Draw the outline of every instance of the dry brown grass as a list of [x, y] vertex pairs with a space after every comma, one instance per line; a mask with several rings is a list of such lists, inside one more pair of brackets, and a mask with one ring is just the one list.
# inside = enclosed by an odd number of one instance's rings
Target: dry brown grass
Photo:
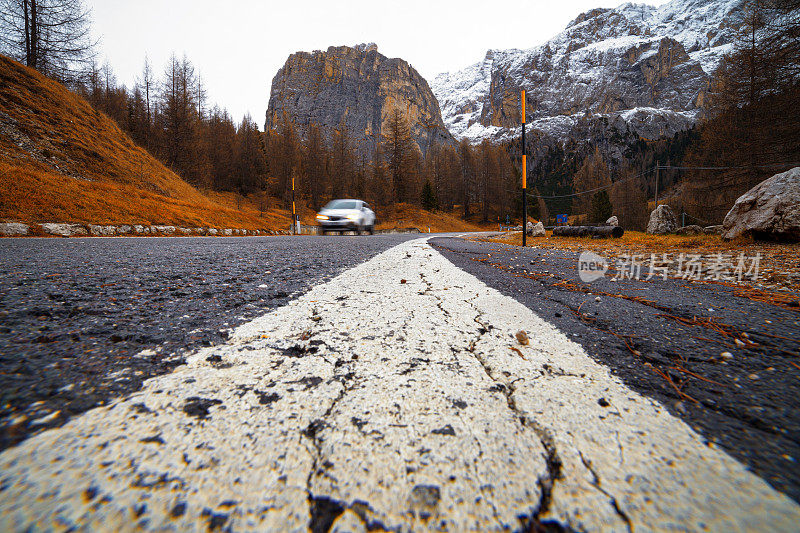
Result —
[[441, 211], [429, 212], [409, 204], [402, 203], [377, 211], [377, 229], [397, 229], [414, 227], [423, 232], [445, 232], [464, 232], [483, 231], [489, 229], [497, 229], [497, 224], [481, 224], [463, 220], [457, 214]]
[[[545, 238], [528, 238], [529, 246], [570, 251], [574, 252], [591, 251], [613, 260], [623, 256], [636, 254], [648, 259], [651, 254], [671, 254], [672, 259], [681, 254], [697, 254], [709, 259], [717, 254], [724, 254], [731, 258], [743, 252], [747, 258], [760, 254], [760, 278], [769, 286], [776, 288], [785, 287], [795, 291], [800, 290], [800, 244], [769, 243], [756, 241], [744, 237], [726, 241], [717, 235], [686, 236], [672, 235], [650, 235], [642, 232], [626, 231], [622, 238], [616, 239], [595, 239], [575, 237], [555, 237], [549, 232]], [[521, 246], [522, 237], [520, 232], [510, 232], [489, 240], [496, 242]]]

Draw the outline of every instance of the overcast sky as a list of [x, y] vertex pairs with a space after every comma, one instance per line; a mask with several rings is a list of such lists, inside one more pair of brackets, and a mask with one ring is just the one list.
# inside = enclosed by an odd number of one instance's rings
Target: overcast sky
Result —
[[[408, 0], [400, 2], [384, 2], [364, 0], [282, 0], [278, 2], [261, 2], [253, 0], [84, 0], [93, 11], [93, 30], [101, 40], [99, 57], [111, 64], [120, 82], [130, 87], [141, 70], [146, 53], [158, 74], [162, 72], [171, 53], [186, 54], [205, 80], [209, 102], [227, 108], [237, 122], [248, 112], [263, 129], [272, 78], [292, 52], [320, 50], [335, 45], [375, 42], [383, 55], [405, 59], [430, 81], [439, 73], [457, 70], [481, 60], [488, 49], [527, 48], [540, 44], [560, 31], [581, 12], [597, 7], [613, 7], [622, 3], [614, 0], [458, 0]], [[660, 5], [665, 0], [648, 0], [649, 4]]]

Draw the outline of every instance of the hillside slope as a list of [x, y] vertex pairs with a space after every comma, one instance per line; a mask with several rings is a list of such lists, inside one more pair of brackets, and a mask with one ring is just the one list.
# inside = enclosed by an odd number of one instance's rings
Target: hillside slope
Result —
[[111, 119], [59, 84], [0, 54], [0, 219], [30, 222], [67, 222], [105, 224], [164, 224], [261, 229], [289, 226], [289, 217], [273, 208], [261, 218], [257, 209], [238, 210], [218, 200], [213, 200], [188, 184], [132, 141]]
[[[116, 225], [129, 224], [227, 228], [254, 230], [287, 230], [290, 225], [290, 213], [282, 207], [280, 200], [261, 195], [242, 198], [230, 193], [198, 191], [132, 141], [111, 119], [59, 84], [0, 54], [0, 222], [9, 221], [30, 223], [61, 222]], [[379, 229], [416, 227], [423, 231], [475, 231], [485, 226], [462, 220], [450, 213], [429, 213], [416, 206], [402, 204], [379, 211]], [[315, 213], [298, 202], [303, 225], [313, 225]]]

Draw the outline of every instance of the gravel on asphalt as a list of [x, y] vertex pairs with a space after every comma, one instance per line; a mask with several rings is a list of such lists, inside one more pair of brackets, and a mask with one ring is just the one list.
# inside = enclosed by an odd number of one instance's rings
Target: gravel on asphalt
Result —
[[674, 416], [680, 417], [708, 440], [708, 446], [719, 446], [753, 470], [774, 487], [800, 502], [800, 366], [800, 311], [753, 301], [733, 294], [734, 290], [724, 285], [655, 278], [649, 281], [621, 280], [612, 282], [610, 275], [588, 284], [578, 280], [576, 253], [531, 247], [527, 248], [449, 238], [433, 238], [430, 244], [457, 266], [505, 294], [513, 297], [581, 344], [589, 355], [607, 366], [632, 389], [662, 402]]
[[0, 451], [46, 428], [58, 426], [77, 414], [139, 389], [144, 379], [173, 370], [190, 350], [224, 342], [233, 327], [282, 305], [316, 285], [408, 239], [414, 235], [330, 237], [5, 239], [0, 242]]

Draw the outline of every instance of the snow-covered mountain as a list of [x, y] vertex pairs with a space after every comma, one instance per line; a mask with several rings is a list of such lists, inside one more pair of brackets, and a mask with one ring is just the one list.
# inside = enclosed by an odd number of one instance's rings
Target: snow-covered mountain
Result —
[[673, 134], [693, 124], [703, 112], [703, 104], [710, 80], [723, 55], [731, 51], [735, 33], [743, 18], [742, 0], [673, 0], [659, 7], [627, 3], [613, 9], [595, 9], [580, 15], [560, 33], [542, 45], [526, 50], [490, 50], [482, 61], [457, 72], [441, 74], [430, 85], [440, 105], [445, 123], [455, 137], [477, 142], [485, 138], [506, 138], [517, 135], [520, 119], [519, 90], [525, 89], [529, 122], [543, 133], [563, 138], [581, 121], [602, 118], [649, 139]]

